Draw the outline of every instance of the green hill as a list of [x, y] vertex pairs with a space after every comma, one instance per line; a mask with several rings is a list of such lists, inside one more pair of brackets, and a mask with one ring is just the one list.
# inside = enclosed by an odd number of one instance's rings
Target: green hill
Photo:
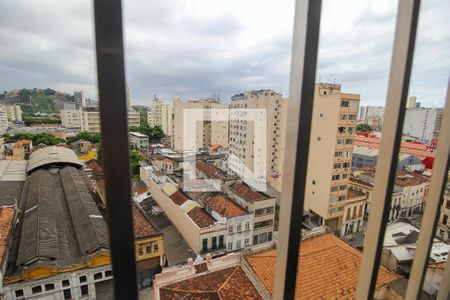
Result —
[[68, 94], [56, 91], [48, 88], [46, 89], [39, 89], [36, 88], [32, 89], [25, 89], [15, 90], [7, 92], [7, 91], [0, 95], [0, 104], [19, 104], [21, 107], [23, 112], [31, 114], [34, 113], [56, 113], [64, 107], [64, 103], [73, 102], [73, 96]]

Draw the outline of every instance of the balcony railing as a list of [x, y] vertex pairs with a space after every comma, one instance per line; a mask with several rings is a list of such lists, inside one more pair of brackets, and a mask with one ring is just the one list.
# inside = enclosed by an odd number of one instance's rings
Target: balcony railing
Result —
[[[102, 135], [111, 247], [116, 299], [137, 299], [137, 290], [132, 222], [128, 146], [127, 118], [123, 44], [121, 0], [94, 0], [96, 47]], [[285, 158], [285, 174], [282, 188], [281, 213], [275, 283], [274, 299], [294, 299], [298, 264], [298, 255], [301, 244], [301, 229], [308, 160], [309, 144], [303, 142], [310, 140], [321, 9], [321, 0], [296, 0], [295, 13], [287, 127], [287, 140]], [[386, 112], [371, 208], [357, 292], [357, 299], [368, 299], [372, 298], [379, 268], [382, 244], [388, 218], [402, 130], [414, 51], [420, 0], [400, 0], [399, 3], [386, 106]], [[441, 133], [437, 149], [429, 194], [419, 237], [421, 247], [417, 248], [405, 299], [416, 299], [421, 291], [432, 240], [435, 232], [448, 166], [450, 135]], [[437, 299], [445, 299], [450, 291], [450, 269], [447, 262]], [[448, 130], [450, 126], [449, 90], [441, 127]], [[349, 107], [346, 112], [356, 110]]]

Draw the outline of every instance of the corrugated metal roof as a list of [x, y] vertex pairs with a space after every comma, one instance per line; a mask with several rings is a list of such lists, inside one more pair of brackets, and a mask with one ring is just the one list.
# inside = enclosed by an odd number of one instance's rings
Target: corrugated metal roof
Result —
[[25, 160], [0, 160], [0, 181], [22, 181], [22, 182], [26, 180], [26, 172], [27, 161]]
[[28, 173], [38, 168], [46, 165], [51, 164], [63, 163], [76, 165], [81, 167], [82, 165], [81, 161], [78, 158], [74, 151], [65, 147], [57, 146], [51, 146], [42, 148], [30, 154], [26, 172], [27, 171]]

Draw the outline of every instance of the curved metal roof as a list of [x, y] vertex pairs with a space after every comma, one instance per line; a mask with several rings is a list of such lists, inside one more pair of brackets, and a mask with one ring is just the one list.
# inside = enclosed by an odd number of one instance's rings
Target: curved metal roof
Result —
[[42, 148], [30, 154], [27, 166], [27, 174], [37, 168], [50, 164], [59, 163], [64, 163], [82, 166], [82, 164], [75, 153], [70, 149], [60, 146], [50, 146], [48, 147]]

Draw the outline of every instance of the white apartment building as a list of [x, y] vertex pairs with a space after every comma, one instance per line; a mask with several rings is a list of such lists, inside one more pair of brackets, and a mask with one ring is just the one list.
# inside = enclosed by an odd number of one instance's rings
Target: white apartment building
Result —
[[11, 122], [22, 121], [22, 111], [20, 105], [6, 105], [8, 121]]
[[[224, 147], [228, 147], [228, 105], [220, 103], [214, 99], [209, 99], [182, 101], [177, 98], [173, 103], [173, 123], [172, 146], [173, 150], [181, 151], [186, 150], [187, 146], [183, 145], [185, 140], [194, 141], [196, 150], [208, 147], [209, 145], [218, 144]], [[186, 124], [191, 122], [195, 124], [195, 128], [186, 128]], [[210, 121], [214, 119], [219, 119], [219, 121]], [[189, 119], [185, 120], [185, 114]]]
[[150, 106], [147, 114], [148, 120], [148, 125], [152, 127], [159, 126], [167, 136], [171, 136], [173, 128], [172, 121], [172, 106], [163, 102], [155, 96]]
[[329, 226], [334, 232], [339, 233], [342, 226], [352, 159], [353, 139], [355, 135], [358, 110], [359, 108], [360, 95], [354, 94], [342, 93], [340, 84], [317, 83], [315, 87], [314, 105], [310, 143], [305, 203], [305, 209], [318, 216], [321, 225]]
[[434, 132], [439, 130], [440, 125], [440, 121], [442, 118], [443, 110], [436, 108], [420, 108], [407, 109], [406, 112], [404, 122], [403, 133], [426, 141], [430, 141], [434, 136]]
[[222, 193], [208, 196], [202, 201], [205, 203], [205, 210], [220, 223], [226, 224], [227, 232], [225, 238], [225, 244], [228, 252], [236, 250], [240, 250], [244, 248], [252, 245], [253, 229], [253, 214], [249, 212], [242, 207], [231, 200]]
[[[284, 138], [286, 130], [287, 102], [289, 100], [283, 98], [282, 95], [271, 90], [260, 90], [237, 94], [231, 97], [230, 112], [230, 137], [229, 142], [230, 156], [228, 166], [230, 172], [243, 178], [247, 168], [256, 178], [265, 177], [266, 181], [270, 183], [279, 190], [281, 186], [282, 171], [282, 167], [284, 155]], [[260, 112], [252, 113], [252, 109], [259, 109], [265, 112], [265, 127], [263, 131], [265, 135], [265, 145], [255, 144], [255, 140], [260, 133], [255, 133], [255, 120], [249, 119], [251, 115], [264, 123], [263, 116]], [[260, 153], [265, 154], [265, 159], [260, 157]]]
[[80, 110], [76, 108], [76, 103], [69, 103], [64, 105], [64, 109], [60, 111], [61, 119], [62, 126], [68, 128], [81, 128], [81, 114]]
[[4, 134], [6, 131], [8, 127], [8, 119], [7, 110], [6, 106], [0, 105], [0, 134]]

